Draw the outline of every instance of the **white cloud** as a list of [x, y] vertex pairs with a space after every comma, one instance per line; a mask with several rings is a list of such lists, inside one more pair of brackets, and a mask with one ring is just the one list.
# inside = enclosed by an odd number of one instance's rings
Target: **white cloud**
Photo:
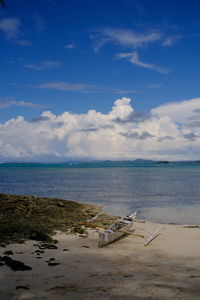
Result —
[[169, 73], [169, 69], [165, 69], [158, 66], [154, 64], [152, 64], [146, 63], [141, 61], [136, 51], [135, 51], [131, 53], [121, 53], [116, 56], [118, 58], [122, 59], [126, 59], [131, 63], [138, 66], [149, 69], [154, 70], [160, 73], [166, 74]]
[[169, 36], [165, 37], [162, 45], [166, 47], [169, 47], [175, 45], [179, 40], [183, 38], [183, 36], [181, 35], [175, 35], [173, 36]]
[[186, 100], [178, 102], [173, 102], [169, 103], [159, 106], [156, 108], [152, 109], [152, 113], [158, 115], [159, 117], [168, 116], [172, 121], [181, 123], [186, 124], [184, 123], [189, 123], [197, 118], [197, 120], [200, 120], [200, 98], [193, 98], [195, 99]]
[[181, 40], [185, 39], [189, 39], [199, 37], [199, 34], [195, 34], [187, 35], [178, 34], [176, 35], [166, 36], [164, 37], [162, 45], [165, 47], [169, 47], [173, 46], [178, 42]]
[[70, 43], [72, 44], [67, 44], [63, 47], [66, 49], [72, 49], [76, 47], [75, 43]]
[[23, 39], [21, 40], [17, 40], [16, 43], [17, 44], [21, 46], [31, 46], [32, 44], [33, 43], [28, 40]]
[[16, 101], [14, 97], [4, 97], [2, 98], [1, 96], [0, 101], [0, 109], [8, 108], [9, 107], [14, 106], [18, 106], [34, 108], [44, 108], [44, 106], [35, 104], [30, 102], [20, 101]]
[[28, 46], [32, 45], [32, 43], [26, 39], [21, 39], [21, 36], [23, 36], [23, 34], [21, 30], [22, 25], [20, 20], [17, 18], [9, 17], [11, 18], [5, 18], [0, 20], [0, 29], [5, 35], [7, 39], [21, 46]]
[[136, 50], [137, 49], [143, 48], [155, 43], [159, 42], [167, 45], [167, 43], [173, 44], [172, 37], [165, 38], [164, 34], [161, 31], [157, 30], [140, 33], [128, 30], [122, 29], [105, 28], [105, 29], [99, 31], [96, 35], [92, 35], [91, 38], [95, 40], [93, 47], [96, 54], [104, 45], [108, 44], [112, 44], [131, 50], [131, 52], [118, 54], [116, 57], [128, 60], [131, 64], [139, 66], [148, 69], [154, 70], [163, 74], [169, 73], [169, 69], [161, 67], [155, 64], [152, 64], [141, 61]]
[[34, 15], [35, 27], [37, 32], [42, 33], [45, 29], [45, 21], [43, 17], [41, 16], [43, 15], [37, 14]]
[[147, 84], [147, 87], [155, 89], [158, 89], [162, 87], [164, 85], [161, 83], [150, 83], [152, 84]]
[[105, 93], [124, 94], [131, 94], [135, 93], [135, 90], [129, 90], [111, 87], [100, 87], [96, 85], [92, 84], [78, 83], [73, 83], [65, 81], [60, 81], [62, 82], [50, 82], [41, 84], [37, 86], [37, 88], [48, 89], [53, 89], [61, 91], [79, 92], [84, 93]]
[[[179, 118], [178, 112], [175, 114], [168, 109], [165, 113], [160, 107], [154, 109], [149, 117], [143, 118], [138, 122], [138, 113], [135, 112], [131, 104], [131, 98], [123, 98], [116, 100], [110, 112], [103, 114], [94, 110], [90, 110], [84, 114], [75, 114], [68, 112], [56, 115], [49, 111], [44, 111], [41, 116], [31, 121], [27, 121], [22, 117], [9, 120], [3, 124], [0, 124], [0, 159], [32, 159], [43, 158], [51, 156], [61, 159], [130, 159], [139, 158], [162, 159], [176, 160], [187, 159], [199, 159], [200, 139], [200, 126], [192, 127], [187, 123], [188, 117], [193, 113], [199, 114], [199, 104], [197, 99], [179, 102], [180, 114], [184, 113], [186, 122], [182, 125], [178, 124]], [[192, 104], [191, 114], [187, 114], [186, 107], [191, 107]], [[177, 104], [171, 103], [172, 108]]]
[[95, 52], [98, 52], [100, 48], [106, 44], [111, 43], [134, 49], [146, 46], [147, 45], [155, 42], [161, 39], [163, 34], [158, 31], [154, 31], [143, 33], [138, 33], [133, 31], [122, 29], [118, 29], [106, 28], [100, 31], [99, 31], [97, 35], [93, 36], [91, 36], [94, 40], [95, 38], [94, 48]]
[[87, 92], [92, 91], [97, 89], [97, 86], [88, 84], [78, 83], [71, 83], [63, 81], [61, 82], [52, 82], [41, 84], [37, 86], [38, 88], [47, 89], [54, 89], [62, 91], [70, 91]]
[[26, 67], [33, 70], [38, 71], [42, 70], [46, 70], [54, 68], [58, 68], [62, 66], [61, 62], [57, 61], [47, 61], [45, 60], [43, 61], [38, 64], [26, 64], [25, 67]]
[[5, 18], [0, 20], [0, 30], [4, 32], [4, 33], [8, 39], [14, 39], [18, 38], [21, 32], [21, 23], [19, 19], [15, 18]]

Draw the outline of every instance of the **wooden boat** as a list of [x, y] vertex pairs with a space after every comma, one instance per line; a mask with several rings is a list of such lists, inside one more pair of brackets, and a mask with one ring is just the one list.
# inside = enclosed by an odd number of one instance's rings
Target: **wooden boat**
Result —
[[105, 246], [119, 239], [123, 236], [126, 235], [133, 226], [134, 222], [135, 217], [136, 218], [137, 213], [135, 213], [131, 215], [126, 217], [110, 226], [110, 227], [103, 232], [99, 233], [99, 245], [98, 245], [100, 248]]

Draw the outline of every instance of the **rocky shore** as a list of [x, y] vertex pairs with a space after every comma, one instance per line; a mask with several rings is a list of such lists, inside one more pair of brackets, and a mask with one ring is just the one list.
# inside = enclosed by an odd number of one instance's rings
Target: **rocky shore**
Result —
[[[99, 207], [91, 205], [56, 199], [51, 199], [28, 196], [20, 196], [0, 194], [1, 245], [0, 250], [0, 300], [15, 300], [28, 299], [35, 300], [96, 299], [120, 300], [124, 299], [137, 300], [166, 300], [170, 299], [185, 300], [200, 299], [200, 272], [199, 259], [200, 233], [199, 226], [188, 226], [150, 223], [150, 222], [134, 223], [135, 232], [145, 235], [145, 239], [133, 236], [127, 236], [103, 248], [98, 248], [98, 230], [80, 227], [78, 223], [91, 218], [101, 211]], [[161, 234], [145, 248], [144, 243], [157, 227], [161, 227]], [[103, 214], [94, 221], [105, 224], [109, 221], [113, 222], [116, 217]]]
[[78, 226], [78, 222], [94, 217], [101, 209], [101, 208], [95, 205], [77, 203], [76, 202], [58, 199], [53, 199], [40, 197], [19, 195], [9, 195], [0, 193], [0, 246], [4, 246], [12, 242], [21, 243], [28, 239], [33, 240], [51, 243], [56, 242], [53, 238], [53, 234], [56, 230], [68, 233], [78, 232], [82, 233], [82, 228]]

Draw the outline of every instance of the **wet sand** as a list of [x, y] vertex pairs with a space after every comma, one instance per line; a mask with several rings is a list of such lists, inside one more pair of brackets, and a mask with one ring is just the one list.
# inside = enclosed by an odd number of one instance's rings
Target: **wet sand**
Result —
[[98, 248], [98, 233], [96, 229], [91, 229], [88, 236], [80, 235], [68, 235], [58, 232], [54, 238], [58, 240], [57, 249], [39, 249], [40, 242], [28, 241], [24, 244], [11, 244], [4, 248], [0, 248], [0, 255], [4, 256], [5, 251], [12, 250], [15, 255], [8, 255], [13, 259], [21, 261], [32, 268], [32, 270], [22, 271], [14, 271], [5, 265], [0, 267], [0, 300], [27, 299], [33, 299], [37, 300], [50, 299], [141, 299], [182, 299], [200, 299], [200, 228], [187, 228], [177, 225], [156, 224], [148, 222], [145, 223], [135, 223], [135, 232], [144, 234], [146, 239], [159, 225], [161, 229], [161, 234], [144, 248], [144, 239], [139, 237], [127, 236], [103, 248]]

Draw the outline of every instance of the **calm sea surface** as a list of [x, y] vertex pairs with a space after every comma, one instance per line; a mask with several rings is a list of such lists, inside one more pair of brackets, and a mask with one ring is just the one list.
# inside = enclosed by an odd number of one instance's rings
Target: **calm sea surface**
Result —
[[0, 164], [0, 192], [14, 194], [35, 195], [47, 197], [54, 197], [82, 202], [101, 204], [107, 212], [119, 215], [123, 215], [139, 209], [143, 218], [157, 222], [184, 224], [200, 224], [200, 164], [135, 164], [131, 163], [121, 164], [84, 164], [70, 165], [59, 164], [55, 165], [25, 164]]

